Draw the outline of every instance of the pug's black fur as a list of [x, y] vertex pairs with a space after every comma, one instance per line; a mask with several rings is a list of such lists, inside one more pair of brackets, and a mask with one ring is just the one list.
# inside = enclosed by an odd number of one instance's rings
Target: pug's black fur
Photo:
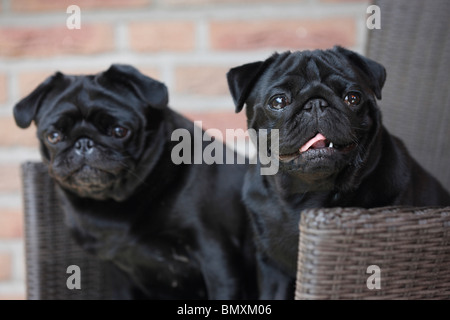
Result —
[[193, 123], [168, 108], [168, 93], [165, 85], [142, 74], [133, 67], [125, 65], [113, 65], [106, 71], [95, 75], [73, 76], [57, 73], [46, 80], [14, 107], [14, 114], [17, 125], [26, 129], [35, 120], [43, 161], [48, 164], [50, 175], [56, 180], [67, 223], [80, 245], [88, 251], [118, 267], [131, 283], [130, 295], [119, 293], [118, 297], [161, 299], [232, 299], [255, 298], [256, 284], [250, 233], [240, 194], [245, 169], [244, 165], [174, 164], [171, 158], [172, 147], [180, 142], [170, 140], [174, 129], [185, 128], [193, 135]]
[[230, 90], [238, 112], [246, 105], [248, 127], [255, 129], [279, 129], [279, 172], [274, 175], [260, 175], [260, 164], [251, 166], [247, 172], [243, 190], [244, 201], [250, 213], [258, 249], [260, 298], [293, 299], [296, 271], [299, 215], [302, 209], [316, 207], [362, 207], [366, 208], [393, 205], [425, 206], [432, 205], [450, 205], [450, 197], [446, 190], [409, 155], [403, 143], [397, 138], [389, 134], [382, 124], [380, 111], [375, 98], [381, 99], [381, 92], [386, 76], [385, 68], [378, 63], [342, 47], [327, 50], [276, 53], [266, 60], [252, 63], [231, 69], [227, 75]]

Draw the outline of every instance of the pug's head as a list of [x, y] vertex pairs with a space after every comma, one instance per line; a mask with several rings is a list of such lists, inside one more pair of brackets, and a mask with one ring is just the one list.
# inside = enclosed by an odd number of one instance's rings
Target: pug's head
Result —
[[229, 87], [238, 113], [246, 105], [248, 127], [255, 129], [279, 130], [279, 166], [280, 172], [300, 179], [307, 184], [309, 190], [338, 188], [349, 189], [355, 188], [376, 156], [374, 149], [379, 147], [376, 142], [381, 126], [381, 116], [375, 100], [381, 98], [381, 92], [386, 76], [385, 70], [383, 66], [352, 51], [339, 47], [327, 50], [276, 53], [266, 60], [251, 63], [231, 69], [227, 75]]
[[48, 78], [26, 97], [14, 106], [14, 115], [17, 126], [27, 128], [35, 120], [43, 161], [48, 164], [50, 174], [63, 188], [79, 196], [102, 200], [112, 199], [122, 201], [129, 197], [140, 184], [158, 158], [162, 142], [157, 137], [161, 122], [162, 113], [168, 102], [168, 93], [165, 85], [142, 74], [133, 67], [125, 65], [112, 65], [107, 71], [94, 75], [77, 76], [65, 75], [59, 72]]

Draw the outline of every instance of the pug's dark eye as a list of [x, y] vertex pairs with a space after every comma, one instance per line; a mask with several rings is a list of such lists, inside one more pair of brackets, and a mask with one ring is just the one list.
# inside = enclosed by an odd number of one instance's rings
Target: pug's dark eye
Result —
[[344, 98], [344, 102], [349, 106], [355, 106], [359, 105], [361, 101], [361, 97], [359, 93], [355, 92], [349, 92]]
[[116, 138], [122, 138], [126, 137], [129, 131], [128, 129], [120, 126], [117, 126], [112, 128], [111, 135]]
[[283, 95], [278, 95], [273, 97], [269, 100], [269, 104], [268, 105], [272, 108], [278, 110], [285, 108], [289, 103], [289, 101], [287, 97]]
[[64, 136], [60, 133], [55, 131], [56, 132], [52, 132], [47, 135], [47, 140], [52, 144], [56, 144], [61, 141], [62, 141], [63, 137]]

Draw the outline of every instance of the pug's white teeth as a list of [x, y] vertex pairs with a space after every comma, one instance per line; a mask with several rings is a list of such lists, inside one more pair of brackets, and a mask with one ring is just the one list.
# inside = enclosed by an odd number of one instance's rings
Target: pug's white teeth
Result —
[[335, 147], [334, 146], [332, 142], [330, 142], [328, 147], [331, 148]]

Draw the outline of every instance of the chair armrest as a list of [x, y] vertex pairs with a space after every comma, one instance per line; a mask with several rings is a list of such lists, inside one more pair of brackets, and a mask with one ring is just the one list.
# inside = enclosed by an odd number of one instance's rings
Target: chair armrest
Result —
[[[297, 282], [296, 280], [296, 299], [450, 299], [450, 207], [432, 208], [390, 207], [371, 209], [349, 208], [312, 209], [301, 212]], [[374, 269], [367, 270], [371, 265]]]

